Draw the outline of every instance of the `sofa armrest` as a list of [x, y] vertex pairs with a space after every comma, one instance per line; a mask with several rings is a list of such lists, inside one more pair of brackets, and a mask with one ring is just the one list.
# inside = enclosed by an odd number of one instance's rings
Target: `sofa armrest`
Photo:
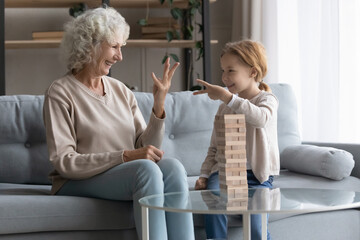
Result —
[[350, 175], [359, 178], [360, 178], [360, 144], [339, 143], [335, 143], [315, 142], [302, 142], [302, 144], [314, 145], [316, 146], [331, 147], [335, 148], [342, 149], [351, 153], [353, 156], [355, 163], [355, 165]]

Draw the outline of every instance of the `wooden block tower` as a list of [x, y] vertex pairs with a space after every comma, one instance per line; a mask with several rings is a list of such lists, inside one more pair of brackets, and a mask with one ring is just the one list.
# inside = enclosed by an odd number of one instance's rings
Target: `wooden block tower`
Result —
[[245, 115], [241, 114], [228, 114], [224, 115], [216, 115], [215, 120], [217, 145], [219, 173], [220, 189], [221, 196], [227, 200], [229, 208], [236, 207], [241, 207], [242, 205], [247, 205], [248, 193], [246, 160], [246, 130]]

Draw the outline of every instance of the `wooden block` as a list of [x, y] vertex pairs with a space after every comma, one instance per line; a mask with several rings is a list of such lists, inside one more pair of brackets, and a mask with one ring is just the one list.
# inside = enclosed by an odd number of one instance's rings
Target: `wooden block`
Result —
[[227, 185], [229, 187], [237, 187], [243, 185], [247, 185], [247, 180], [219, 180], [219, 183], [225, 185]]
[[231, 132], [217, 131], [216, 134], [217, 137], [225, 137], [236, 136], [241, 138], [239, 139], [243, 139], [246, 140], [246, 132], [241, 132], [237, 131], [235, 132]]
[[228, 162], [228, 161], [233, 163], [238, 162], [238, 163], [247, 162], [247, 159], [245, 154], [221, 154], [219, 152], [217, 156], [218, 162]]
[[246, 139], [243, 138], [246, 136], [224, 136], [224, 137], [216, 135], [216, 140], [217, 142], [221, 141], [222, 143], [222, 141], [229, 142], [237, 142], [237, 145], [244, 145], [245, 147], [246, 143]]
[[243, 185], [235, 186], [237, 187], [233, 186], [229, 186], [222, 184], [218, 185], [220, 186], [220, 190], [225, 191], [233, 191], [235, 193], [248, 193], [248, 186], [247, 184]]
[[247, 175], [247, 171], [246, 167], [220, 167], [219, 165], [219, 172], [223, 172], [236, 171], [240, 171], [241, 173], [242, 174]]
[[246, 192], [238, 192], [234, 190], [230, 190], [220, 189], [220, 193], [221, 197], [230, 198], [244, 199], [248, 198], [248, 193], [246, 189]]
[[239, 158], [225, 157], [224, 155], [220, 155], [220, 153], [217, 157], [218, 163], [243, 163], [246, 167], [247, 159], [245, 158]]
[[230, 169], [227, 171], [222, 171], [220, 168], [219, 170], [219, 175], [224, 176], [247, 176], [247, 171], [245, 170], [246, 171], [241, 170], [243, 171], [240, 170]]
[[[239, 145], [235, 147], [239, 148], [241, 149], [234, 149], [236, 150], [229, 149], [225, 149], [225, 147], [229, 148], [230, 147], [234, 147], [232, 146], [221, 146], [217, 147], [217, 149], [219, 153], [219, 154], [226, 155], [230, 155], [234, 154], [241, 155], [245, 155], [246, 157], [246, 149], [244, 145]], [[241, 148], [242, 146], [242, 150]]]
[[218, 140], [217, 138], [216, 142], [218, 146], [235, 146], [242, 145], [238, 143], [241, 141], [232, 141]]
[[239, 132], [242, 131], [242, 132], [247, 130], [240, 130], [246, 128], [246, 124], [244, 123], [221, 123], [215, 122], [215, 125], [216, 129], [224, 129], [228, 128], [235, 129], [237, 130], [234, 130]]
[[242, 175], [243, 176], [238, 176], [220, 175], [219, 173], [219, 180], [247, 180], [247, 177]]
[[229, 128], [219, 127], [221, 128], [216, 128], [216, 131], [219, 132], [233, 133], [236, 132], [246, 132], [246, 128], [245, 127], [239, 128]]
[[243, 114], [226, 114], [222, 115], [217, 115], [215, 116], [215, 120], [216, 120], [227, 119], [225, 120], [232, 119], [241, 120], [245, 120], [245, 115]]
[[245, 168], [246, 171], [246, 163], [242, 162], [229, 163], [225, 162], [218, 162], [219, 169], [220, 167], [225, 168]]
[[223, 146], [217, 146], [217, 150], [246, 150], [246, 147], [243, 145], [230, 145], [226, 146], [227, 145]]

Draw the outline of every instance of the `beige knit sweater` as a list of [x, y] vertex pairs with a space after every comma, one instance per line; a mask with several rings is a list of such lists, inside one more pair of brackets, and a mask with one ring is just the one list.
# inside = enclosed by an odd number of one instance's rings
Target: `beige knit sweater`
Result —
[[[232, 101], [227, 105], [223, 103], [219, 107], [217, 115], [232, 114], [245, 114], [246, 126], [246, 138], [247, 164], [247, 168], [252, 170], [257, 179], [262, 183], [268, 179], [270, 175], [279, 175], [280, 167], [277, 132], [277, 119], [278, 99], [271, 93], [262, 91], [250, 100], [244, 99], [234, 95]], [[216, 128], [214, 127], [209, 148], [208, 151], [207, 156], [201, 167], [201, 176], [208, 178], [211, 173], [218, 171], [217, 149], [216, 138]]]
[[101, 96], [96, 94], [76, 79], [71, 73], [64, 77], [53, 82], [46, 92], [43, 111], [49, 157], [55, 169], [50, 175], [53, 184], [51, 193], [55, 194], [63, 185], [69, 179], [75, 180], [86, 179], [101, 173], [123, 162], [123, 151], [136, 149], [150, 144], [160, 149], [164, 132], [164, 119], [158, 119], [153, 113], [147, 126], [139, 109], [133, 93], [123, 84], [119, 81], [106, 76], [102, 77], [105, 95]]

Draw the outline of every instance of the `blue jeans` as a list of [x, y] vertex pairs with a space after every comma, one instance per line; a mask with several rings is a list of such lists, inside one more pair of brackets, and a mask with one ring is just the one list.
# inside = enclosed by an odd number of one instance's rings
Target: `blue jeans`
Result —
[[[212, 239], [227, 239], [227, 223], [228, 221], [226, 215], [220, 215], [210, 214], [205, 216], [205, 227], [207, 238]], [[248, 188], [272, 188], [273, 176], [270, 176], [268, 180], [261, 184], [256, 178], [252, 171], [248, 169], [247, 174]], [[251, 240], [261, 240], [261, 215], [257, 214], [255, 215], [251, 215]], [[219, 179], [218, 172], [215, 172], [209, 177], [208, 182], [207, 189], [212, 190], [219, 190]], [[271, 240], [269, 230], [267, 234], [267, 239]]]
[[[60, 190], [57, 194], [62, 195], [80, 196], [123, 201], [133, 201], [134, 217], [138, 236], [141, 238], [141, 207], [137, 200], [145, 196], [170, 192], [188, 192], [187, 174], [182, 164], [176, 159], [168, 158], [170, 159], [163, 159], [157, 163], [147, 160], [137, 160], [121, 164], [114, 167], [105, 172], [88, 179], [82, 180], [69, 180]], [[194, 239], [194, 233], [192, 213], [173, 213], [149, 209], [149, 232], [151, 240], [164, 240], [169, 239], [173, 240]]]

